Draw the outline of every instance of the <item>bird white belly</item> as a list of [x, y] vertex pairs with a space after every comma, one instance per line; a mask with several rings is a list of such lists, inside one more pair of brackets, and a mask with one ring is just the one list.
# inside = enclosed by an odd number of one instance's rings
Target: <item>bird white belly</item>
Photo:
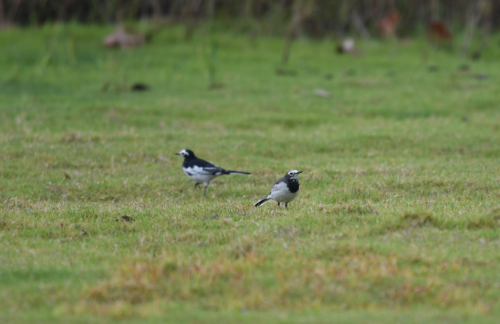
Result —
[[298, 191], [294, 193], [291, 193], [288, 189], [286, 183], [281, 183], [279, 184], [274, 186], [270, 194], [272, 199], [276, 201], [277, 202], [282, 202], [286, 203], [290, 202], [295, 199], [298, 193]]
[[197, 167], [191, 167], [189, 168], [183, 168], [184, 173], [192, 180], [197, 182], [200, 183], [209, 183], [218, 176], [210, 174], [201, 168]]

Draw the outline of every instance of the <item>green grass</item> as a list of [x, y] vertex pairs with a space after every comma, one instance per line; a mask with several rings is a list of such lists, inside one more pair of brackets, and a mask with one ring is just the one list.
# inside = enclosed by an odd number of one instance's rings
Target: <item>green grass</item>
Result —
[[[104, 322], [123, 320], [130, 322], [313, 323], [391, 323], [494, 323], [500, 312], [500, 258], [498, 252], [500, 241], [500, 132], [498, 42], [494, 39], [479, 62], [463, 62], [457, 53], [429, 49], [421, 39], [404, 46], [374, 41], [361, 44], [362, 57], [335, 55], [333, 43], [299, 40], [293, 45], [290, 68], [296, 76], [278, 76], [275, 72], [281, 54], [282, 40], [261, 36], [254, 45], [243, 37], [219, 32], [217, 62], [206, 62], [210, 46], [207, 36], [200, 31], [191, 43], [183, 41], [182, 29], [174, 27], [164, 31], [148, 46], [127, 51], [102, 49], [100, 41], [112, 28], [53, 25], [35, 29], [1, 31], [0, 36], [0, 316], [3, 323], [40, 322]], [[181, 158], [173, 154], [186, 147], [195, 151], [199, 156], [227, 168], [252, 172], [251, 176], [226, 176], [214, 181], [205, 198], [181, 172]], [[300, 194], [287, 211], [270, 203], [258, 209], [251, 204], [268, 193], [271, 185], [289, 169], [302, 169]], [[222, 89], [209, 90], [208, 70], [214, 63]], [[141, 93], [123, 91], [135, 81], [150, 85], [152, 90]], [[330, 99], [313, 95], [317, 87], [330, 92]], [[116, 221], [122, 215], [132, 216], [136, 222]], [[470, 72], [459, 71], [460, 64], [470, 64]], [[489, 76], [483, 81], [473, 77], [481, 72]], [[428, 65], [438, 66], [438, 71], [429, 73]], [[202, 219], [218, 213], [218, 219]]]

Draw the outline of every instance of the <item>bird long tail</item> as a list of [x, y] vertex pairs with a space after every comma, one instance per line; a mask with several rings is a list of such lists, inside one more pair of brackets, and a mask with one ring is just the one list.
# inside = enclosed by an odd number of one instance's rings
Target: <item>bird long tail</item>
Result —
[[224, 170], [228, 173], [226, 174], [244, 174], [248, 175], [252, 173], [240, 171]]
[[271, 200], [273, 199], [269, 196], [266, 197], [261, 199], [253, 205], [257, 207], [258, 207], [265, 204], [266, 203]]

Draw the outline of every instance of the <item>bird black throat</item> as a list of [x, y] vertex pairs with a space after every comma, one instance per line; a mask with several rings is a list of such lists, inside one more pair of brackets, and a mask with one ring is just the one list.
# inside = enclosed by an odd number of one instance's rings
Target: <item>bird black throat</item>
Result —
[[298, 180], [294, 179], [290, 179], [292, 180], [289, 180], [287, 186], [290, 192], [293, 193], [297, 192], [299, 189], [299, 184]]

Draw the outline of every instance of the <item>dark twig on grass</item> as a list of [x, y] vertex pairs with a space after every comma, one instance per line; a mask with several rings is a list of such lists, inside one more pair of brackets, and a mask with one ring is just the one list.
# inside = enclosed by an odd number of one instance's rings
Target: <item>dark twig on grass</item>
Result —
[[278, 68], [276, 70], [276, 74], [283, 76], [295, 76], [297, 74], [296, 71], [288, 69]]
[[481, 73], [474, 75], [474, 78], [478, 80], [484, 80], [488, 78], [488, 75], [484, 73]]
[[428, 71], [431, 72], [437, 72], [439, 69], [439, 67], [434, 65], [432, 65], [428, 67]]
[[209, 220], [217, 219], [219, 216], [219, 214], [215, 214], [209, 217], [207, 216], [202, 218], [202, 220], [204, 220], [211, 219]]
[[132, 85], [131, 90], [134, 91], [145, 91], [149, 90], [149, 86], [143, 83], [136, 83]]
[[121, 216], [120, 218], [116, 218], [117, 223], [119, 221], [131, 222], [134, 222], [135, 220], [134, 218], [127, 215], [123, 215], [125, 216]]
[[458, 69], [463, 72], [471, 71], [470, 70], [470, 66], [466, 64], [462, 64], [464, 65], [460, 65]]

